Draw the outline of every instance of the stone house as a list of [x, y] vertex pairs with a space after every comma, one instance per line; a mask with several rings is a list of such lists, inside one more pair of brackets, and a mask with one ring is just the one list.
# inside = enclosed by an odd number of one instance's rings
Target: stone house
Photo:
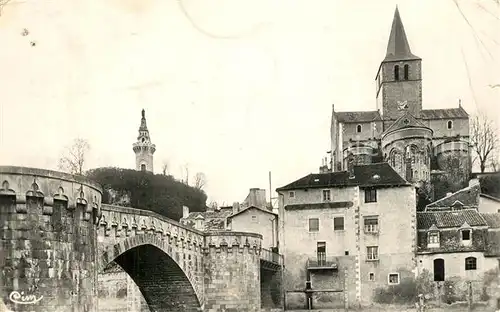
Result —
[[227, 223], [228, 229], [236, 231], [249, 232], [261, 234], [263, 236], [262, 247], [266, 249], [271, 250], [277, 247], [278, 233], [278, 215], [268, 209], [264, 209], [260, 207], [250, 206], [239, 210], [237, 204], [232, 214], [227, 217]]
[[189, 212], [189, 207], [183, 207], [183, 216], [180, 220], [181, 224], [190, 226], [201, 231], [219, 231], [226, 230], [257, 233], [263, 235], [263, 248], [270, 249], [276, 248], [278, 244], [278, 216], [268, 205], [266, 201], [266, 191], [258, 188], [251, 188], [247, 196], [244, 201], [240, 203], [236, 202], [231, 206], [227, 206], [216, 209], [208, 206], [206, 212]]
[[[283, 187], [277, 189], [279, 196], [279, 232], [280, 252], [284, 255], [285, 267], [285, 288], [288, 306], [306, 307], [304, 301], [312, 302], [314, 308], [328, 308], [343, 307], [345, 299], [350, 305], [364, 305], [372, 302], [374, 288], [398, 284], [403, 280], [414, 276], [416, 231], [416, 195], [415, 188], [405, 180], [387, 163], [376, 163], [359, 166], [352, 166], [350, 171], [328, 172], [307, 175]], [[303, 294], [305, 287], [310, 288], [310, 295]], [[333, 290], [344, 290], [343, 293], [330, 292]]]
[[[467, 284], [471, 282], [474, 301], [485, 300], [485, 295], [498, 297], [490, 284], [500, 282], [500, 278], [492, 278], [487, 275], [498, 274], [500, 267], [500, 214], [482, 212], [482, 196], [480, 186], [477, 180], [471, 180], [468, 187], [454, 193], [450, 193], [442, 199], [430, 204], [421, 212], [417, 212], [417, 274], [421, 275], [426, 271], [430, 273], [430, 277], [434, 284], [433, 293], [434, 299], [452, 293], [456, 300], [466, 300], [468, 293]], [[496, 305], [495, 301], [490, 305]]]

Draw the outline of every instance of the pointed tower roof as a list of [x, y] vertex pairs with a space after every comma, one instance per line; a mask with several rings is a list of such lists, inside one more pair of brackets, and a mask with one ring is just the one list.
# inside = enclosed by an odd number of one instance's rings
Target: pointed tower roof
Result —
[[404, 60], [419, 60], [420, 58], [411, 53], [411, 51], [401, 18], [399, 12], [398, 8], [396, 5], [391, 31], [388, 42], [386, 55], [383, 62], [395, 61]]
[[145, 115], [145, 111], [146, 110], [142, 109], [142, 113], [141, 124], [139, 130], [140, 131], [148, 131], [146, 121]]

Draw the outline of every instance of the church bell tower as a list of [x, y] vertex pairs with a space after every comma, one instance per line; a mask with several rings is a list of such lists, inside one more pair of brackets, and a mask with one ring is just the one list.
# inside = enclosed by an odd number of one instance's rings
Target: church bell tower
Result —
[[156, 150], [156, 145], [152, 144], [150, 139], [149, 132], [147, 128], [145, 115], [145, 111], [143, 108], [142, 113], [141, 123], [139, 129], [139, 134], [137, 138], [137, 142], [133, 144], [133, 150], [136, 156], [136, 170], [147, 171], [153, 173], [153, 155]]
[[376, 78], [377, 102], [377, 108], [380, 112], [384, 120], [394, 120], [408, 112], [415, 117], [419, 119], [422, 108], [422, 77], [421, 58], [412, 53], [398, 9], [396, 6], [391, 30], [388, 42], [386, 55], [379, 68]]

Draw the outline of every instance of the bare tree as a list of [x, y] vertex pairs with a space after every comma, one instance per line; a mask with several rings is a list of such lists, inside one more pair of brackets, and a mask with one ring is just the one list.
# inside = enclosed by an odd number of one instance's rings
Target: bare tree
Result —
[[83, 173], [85, 160], [87, 152], [90, 150], [90, 146], [87, 140], [80, 138], [76, 138], [71, 146], [66, 147], [62, 157], [59, 160], [59, 164], [58, 166], [60, 170], [67, 172], [71, 174], [77, 174], [82, 175]]
[[198, 172], [194, 177], [194, 187], [200, 190], [204, 189], [203, 188], [206, 184], [206, 175], [202, 172]]
[[181, 182], [186, 183], [184, 184], [189, 185], [189, 164], [185, 163], [185, 164], [180, 166], [181, 174]]
[[500, 163], [499, 158], [496, 152], [491, 158], [489, 163], [492, 171], [494, 172], [498, 172], [496, 171], [500, 170]]
[[481, 172], [484, 172], [488, 163], [498, 148], [498, 144], [499, 142], [497, 128], [493, 121], [484, 113], [479, 113], [472, 119], [470, 143], [475, 154], [473, 161], [474, 162], [478, 159]]
[[164, 175], [168, 175], [169, 173], [169, 164], [168, 160], [164, 160], [162, 166], [162, 174]]
[[211, 201], [209, 205], [209, 207], [213, 209], [213, 210], [217, 210], [219, 206], [217, 202], [214, 200], [215, 201]]

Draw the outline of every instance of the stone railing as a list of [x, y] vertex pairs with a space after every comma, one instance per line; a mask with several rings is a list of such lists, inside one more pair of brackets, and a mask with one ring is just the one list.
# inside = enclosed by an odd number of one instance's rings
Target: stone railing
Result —
[[9, 166], [0, 166], [0, 196], [4, 196], [12, 199], [13, 213], [26, 214], [29, 208], [38, 209], [36, 213], [46, 216], [51, 216], [55, 214], [62, 214], [61, 208], [75, 213], [73, 218], [95, 223], [101, 214], [101, 201], [102, 189], [95, 183], [83, 177], [48, 170], [32, 168]]
[[122, 237], [126, 237], [144, 234], [154, 234], [158, 236], [163, 236], [170, 240], [176, 239], [178, 245], [181, 241], [182, 242], [193, 246], [196, 252], [204, 246], [204, 237], [203, 232], [190, 228], [175, 221], [150, 211], [126, 207], [107, 205], [102, 205], [102, 216], [99, 222], [98, 238], [101, 243], [114, 244]]
[[272, 251], [271, 250], [262, 248], [261, 253], [261, 260], [267, 261], [270, 262], [280, 265], [280, 266], [283, 265], [284, 261], [283, 260], [283, 255], [280, 254]]
[[338, 269], [338, 265], [339, 261], [338, 257], [333, 256], [319, 255], [316, 257], [312, 258], [308, 258], [306, 265], [307, 269]]
[[227, 231], [218, 231], [216, 232], [209, 232], [205, 233], [205, 248], [207, 249], [212, 247], [219, 248], [238, 248], [242, 251], [245, 247], [249, 250], [253, 250], [255, 254], [260, 254], [261, 251], [262, 235], [254, 233], [239, 232]]

